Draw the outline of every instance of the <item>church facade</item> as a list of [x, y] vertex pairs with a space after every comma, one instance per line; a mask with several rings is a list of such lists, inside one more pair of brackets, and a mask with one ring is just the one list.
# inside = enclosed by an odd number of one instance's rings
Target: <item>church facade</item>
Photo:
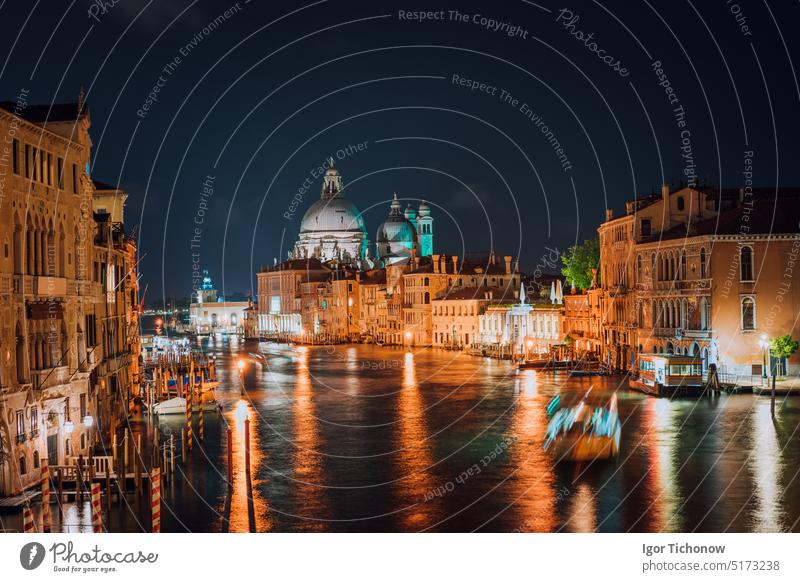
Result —
[[414, 256], [430, 256], [433, 251], [433, 219], [429, 205], [423, 202], [416, 209], [409, 205], [404, 211], [395, 193], [391, 203], [388, 217], [378, 228], [376, 236], [376, 253], [371, 253], [366, 226], [361, 211], [349, 200], [344, 197], [342, 177], [332, 160], [328, 161], [329, 166], [324, 176], [320, 198], [306, 212], [301, 223], [300, 233], [293, 249], [289, 254], [289, 260], [316, 259], [323, 263], [333, 262], [358, 270], [368, 270], [394, 264], [405, 264]]

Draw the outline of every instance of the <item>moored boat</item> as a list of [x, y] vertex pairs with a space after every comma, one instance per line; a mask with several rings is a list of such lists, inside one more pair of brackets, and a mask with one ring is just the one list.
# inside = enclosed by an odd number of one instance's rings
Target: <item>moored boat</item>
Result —
[[629, 388], [656, 396], [699, 396], [703, 390], [702, 363], [698, 358], [686, 355], [670, 354], [639, 354], [639, 371], [638, 376], [629, 380]]
[[[182, 397], [176, 397], [158, 403], [153, 406], [153, 413], [160, 415], [186, 415], [186, 399]], [[215, 411], [219, 409], [219, 405], [217, 401], [213, 399], [208, 399], [201, 404], [204, 411]], [[196, 402], [193, 406], [193, 411], [198, 413], [201, 405]]]

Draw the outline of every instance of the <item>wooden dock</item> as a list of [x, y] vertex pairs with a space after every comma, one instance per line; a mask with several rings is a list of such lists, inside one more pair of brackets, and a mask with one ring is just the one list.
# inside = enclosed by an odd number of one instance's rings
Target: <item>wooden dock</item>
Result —
[[41, 491], [37, 489], [38, 490], [29, 490], [15, 496], [9, 497], [4, 497], [0, 498], [0, 510], [7, 509], [16, 510], [29, 503], [41, 495]]

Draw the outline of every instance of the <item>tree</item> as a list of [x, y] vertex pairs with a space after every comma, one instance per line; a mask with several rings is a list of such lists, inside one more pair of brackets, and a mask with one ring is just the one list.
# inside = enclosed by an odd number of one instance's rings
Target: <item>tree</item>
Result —
[[785, 335], [770, 339], [770, 353], [772, 357], [777, 358], [781, 361], [785, 358], [789, 358], [796, 353], [800, 345], [797, 341], [793, 340], [790, 335]]
[[[581, 244], [571, 246], [561, 257], [563, 265], [562, 272], [572, 286], [582, 289], [586, 289], [590, 288], [593, 280], [592, 269], [597, 269], [599, 265], [600, 251], [598, 239], [588, 239]], [[599, 281], [599, 271], [598, 273], [598, 283]]]

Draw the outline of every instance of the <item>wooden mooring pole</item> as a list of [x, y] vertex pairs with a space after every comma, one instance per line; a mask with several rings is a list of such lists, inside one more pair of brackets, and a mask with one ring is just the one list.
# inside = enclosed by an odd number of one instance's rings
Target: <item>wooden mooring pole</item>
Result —
[[772, 374], [771, 397], [771, 415], [774, 420], [775, 417], [776, 395], [776, 374]]
[[141, 468], [143, 460], [141, 449], [141, 434], [136, 435], [136, 442], [134, 452], [134, 476], [136, 492], [140, 495], [142, 494], [142, 475]]
[[247, 475], [251, 474], [250, 473], [250, 423], [249, 419], [245, 419], [244, 424], [245, 438], [245, 470]]
[[231, 488], [233, 484], [233, 464], [232, 441], [232, 432], [229, 427], [227, 430], [227, 466], [228, 484]]

